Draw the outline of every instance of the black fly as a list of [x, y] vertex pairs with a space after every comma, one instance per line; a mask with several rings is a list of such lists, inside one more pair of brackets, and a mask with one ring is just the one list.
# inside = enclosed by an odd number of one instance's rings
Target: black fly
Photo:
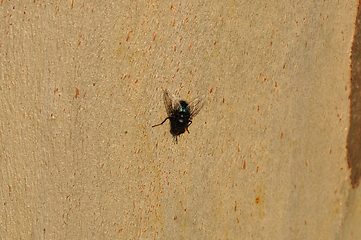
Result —
[[191, 101], [189, 104], [185, 101], [176, 99], [171, 97], [166, 89], [163, 94], [164, 102], [168, 117], [161, 123], [151, 127], [161, 126], [168, 118], [170, 120], [171, 126], [171, 131], [172, 135], [176, 137], [177, 142], [177, 136], [183, 133], [187, 130], [188, 134], [189, 132], [188, 128], [191, 124], [193, 118], [197, 115], [204, 105], [205, 101], [203, 97], [198, 97]]

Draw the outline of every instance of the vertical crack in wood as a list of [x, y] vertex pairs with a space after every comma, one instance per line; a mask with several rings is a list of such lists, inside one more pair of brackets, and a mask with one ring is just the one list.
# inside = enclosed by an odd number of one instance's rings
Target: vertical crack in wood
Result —
[[358, 15], [355, 24], [356, 29], [352, 51], [351, 61], [352, 73], [352, 78], [351, 83], [352, 85], [350, 98], [351, 102], [350, 127], [349, 131], [347, 147], [348, 153], [348, 162], [351, 169], [351, 177], [352, 185], [354, 188], [358, 186], [360, 181], [361, 175], [361, 27], [360, 8], [359, 4], [358, 11]]

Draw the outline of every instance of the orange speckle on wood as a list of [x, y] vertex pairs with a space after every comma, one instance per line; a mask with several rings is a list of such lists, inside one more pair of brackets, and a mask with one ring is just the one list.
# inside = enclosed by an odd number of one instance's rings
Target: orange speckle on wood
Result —
[[126, 40], [127, 41], [128, 41], [130, 37], [130, 33], [131, 34], [133, 30], [131, 30], [128, 34]]
[[76, 93], [75, 97], [76, 99], [79, 95], [79, 90], [80, 89], [76, 88]]

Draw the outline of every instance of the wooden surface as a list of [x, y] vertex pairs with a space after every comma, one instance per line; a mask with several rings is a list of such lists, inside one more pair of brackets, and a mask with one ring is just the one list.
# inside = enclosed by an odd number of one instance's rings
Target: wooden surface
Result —
[[[1, 182], [0, 235], [2, 239], [338, 239], [361, 239], [361, 188], [352, 188], [347, 160], [347, 138], [350, 126], [351, 56], [358, 1], [275, 1], [271, 2], [225, 1], [200, 2], [196, 1], [159, 2], [107, 1], [1, 1], [0, 73], [0, 131], [1, 141], [0, 156]], [[189, 100], [199, 95], [205, 95], [207, 103], [189, 128], [190, 132], [181, 135], [176, 144], [169, 131], [169, 123], [157, 128], [150, 127], [166, 118], [162, 95], [164, 88], [182, 99]]]

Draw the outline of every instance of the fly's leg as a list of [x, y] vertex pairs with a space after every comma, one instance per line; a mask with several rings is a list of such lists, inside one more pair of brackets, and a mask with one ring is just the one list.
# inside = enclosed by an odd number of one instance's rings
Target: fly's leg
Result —
[[163, 124], [165, 124], [163, 123], [167, 120], [171, 118], [169, 117], [167, 117], [162, 123], [155, 125], [151, 126], [154, 127], [159, 126]]
[[188, 128], [192, 123], [192, 121], [190, 119], [189, 122], [186, 128], [187, 132], [190, 133], [188, 129]]

